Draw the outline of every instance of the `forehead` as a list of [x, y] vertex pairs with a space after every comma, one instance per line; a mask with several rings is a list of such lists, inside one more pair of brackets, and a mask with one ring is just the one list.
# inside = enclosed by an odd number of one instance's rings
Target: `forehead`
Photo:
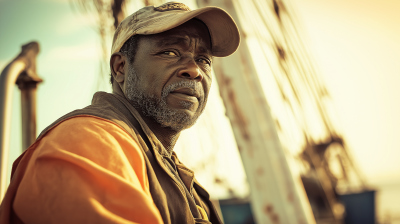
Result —
[[153, 43], [158, 47], [164, 47], [172, 45], [181, 45], [179, 44], [190, 45], [195, 44], [197, 49], [198, 50], [206, 52], [212, 55], [211, 38], [207, 26], [202, 22], [196, 19], [193, 19], [181, 25], [170, 30], [166, 31], [162, 33], [151, 35], [151, 39], [155, 42]]

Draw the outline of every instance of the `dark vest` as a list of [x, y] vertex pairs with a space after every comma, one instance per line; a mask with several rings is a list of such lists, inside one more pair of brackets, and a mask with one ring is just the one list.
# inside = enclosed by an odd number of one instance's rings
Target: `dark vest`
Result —
[[[63, 116], [44, 129], [38, 138], [44, 135], [53, 127], [61, 122], [74, 117], [89, 115], [107, 119], [125, 130], [141, 147], [145, 160], [151, 195], [155, 204], [158, 209], [165, 224], [186, 224], [209, 223], [217, 224], [222, 223], [213, 205], [207, 192], [195, 179], [193, 171], [187, 168], [179, 161], [174, 152], [170, 155], [149, 128], [135, 109], [125, 98], [115, 94], [111, 94], [103, 92], [97, 92], [94, 96], [91, 105], [85, 108], [73, 111]], [[197, 205], [201, 206], [208, 214], [209, 221], [203, 220], [196, 206]], [[16, 161], [14, 165], [18, 165], [18, 161]], [[12, 167], [14, 172], [16, 167]]]

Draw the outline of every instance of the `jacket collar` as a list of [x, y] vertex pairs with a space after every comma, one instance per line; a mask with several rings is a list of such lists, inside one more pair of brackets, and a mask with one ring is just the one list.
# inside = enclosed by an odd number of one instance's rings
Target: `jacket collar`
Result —
[[[131, 115], [136, 119], [140, 126], [141, 127], [135, 127], [136, 129], [141, 128], [149, 141], [154, 151], [154, 155], [158, 164], [162, 167], [165, 172], [173, 179], [175, 175], [172, 172], [167, 166], [166, 164], [170, 159], [174, 162], [180, 177], [182, 181], [190, 192], [191, 193], [193, 186], [196, 186], [196, 190], [199, 189], [199, 193], [209, 199], [209, 194], [197, 181], [194, 177], [194, 172], [181, 163], [174, 151], [170, 154], [165, 148], [148, 126], [139, 113], [129, 102], [126, 98], [116, 94], [109, 94], [113, 96], [112, 98], [117, 99], [117, 101], [110, 99], [110, 97], [104, 97], [110, 93], [101, 92], [97, 92], [93, 97], [92, 104], [101, 103], [101, 104], [108, 103], [112, 105], [116, 104], [121, 103], [128, 109]], [[131, 121], [132, 125], [137, 122]], [[118, 109], [118, 106], [114, 107]]]

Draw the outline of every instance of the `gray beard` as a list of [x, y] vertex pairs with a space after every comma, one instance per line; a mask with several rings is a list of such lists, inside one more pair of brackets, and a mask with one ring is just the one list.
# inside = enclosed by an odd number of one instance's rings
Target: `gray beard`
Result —
[[[177, 83], [174, 83], [164, 87], [162, 91], [161, 98], [157, 98], [155, 95], [146, 94], [139, 84], [139, 77], [134, 68], [130, 66], [127, 77], [126, 84], [126, 96], [133, 104], [138, 109], [146, 116], [150, 117], [163, 127], [168, 127], [176, 131], [180, 131], [188, 128], [194, 125], [201, 113], [203, 112], [206, 101], [206, 97], [199, 101], [198, 109], [193, 117], [188, 114], [177, 109], [169, 108], [166, 102], [166, 98], [169, 93], [180, 87], [185, 87], [195, 89], [200, 88], [196, 81], [190, 80], [183, 80]], [[191, 107], [192, 103], [183, 100], [180, 104], [187, 109]]]

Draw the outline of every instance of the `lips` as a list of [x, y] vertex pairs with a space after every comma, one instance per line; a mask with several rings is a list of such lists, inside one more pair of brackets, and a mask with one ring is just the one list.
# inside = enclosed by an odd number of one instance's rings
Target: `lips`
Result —
[[198, 99], [200, 98], [200, 94], [195, 90], [190, 88], [179, 88], [175, 90], [170, 93], [175, 93], [182, 94], [192, 97], [196, 97]]

